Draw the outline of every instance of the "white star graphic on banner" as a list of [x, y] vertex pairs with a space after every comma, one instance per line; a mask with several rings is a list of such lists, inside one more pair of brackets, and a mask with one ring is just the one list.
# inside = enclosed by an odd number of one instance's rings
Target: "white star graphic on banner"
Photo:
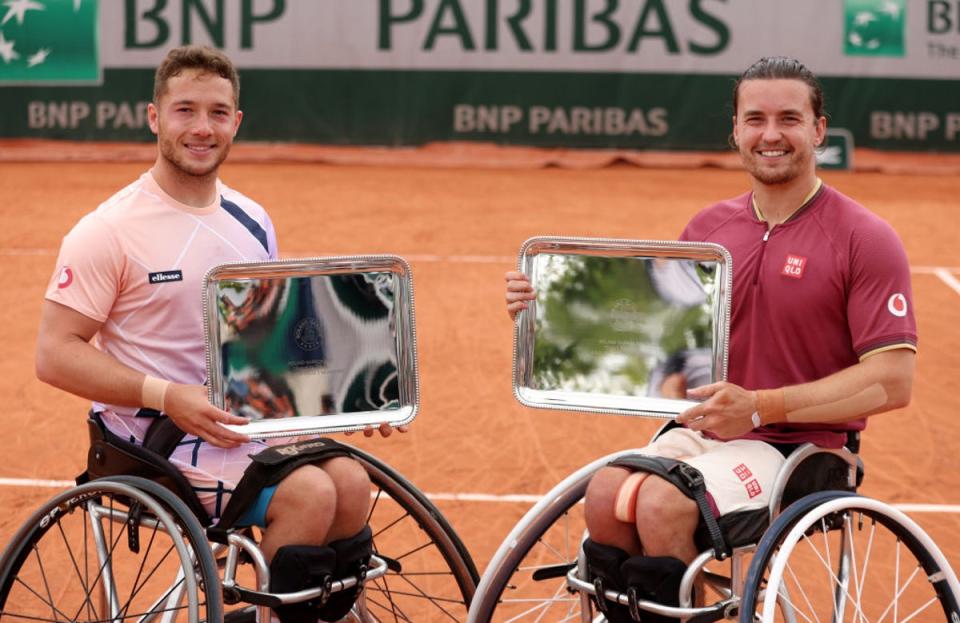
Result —
[[14, 41], [7, 41], [4, 37], [2, 33], [0, 33], [0, 56], [4, 61], [5, 64], [9, 64], [10, 61], [19, 58], [19, 54], [14, 49]]
[[42, 48], [33, 55], [28, 58], [27, 63], [27, 67], [32, 67], [40, 64], [44, 62], [50, 53], [50, 49], [44, 49]]
[[18, 24], [23, 24], [26, 11], [31, 10], [44, 10], [44, 6], [32, 0], [6, 0], [3, 5], [9, 7], [7, 12], [2, 21], [0, 21], [0, 25], [4, 24], [12, 18], [16, 16]]

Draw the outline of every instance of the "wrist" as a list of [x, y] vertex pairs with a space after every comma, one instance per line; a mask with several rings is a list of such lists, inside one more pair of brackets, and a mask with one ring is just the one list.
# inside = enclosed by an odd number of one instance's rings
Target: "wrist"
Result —
[[785, 401], [783, 388], [759, 390], [755, 392], [757, 420], [763, 425], [782, 422], [786, 421]]
[[171, 382], [167, 380], [145, 375], [141, 389], [141, 403], [144, 407], [163, 412], [165, 399], [166, 394]]

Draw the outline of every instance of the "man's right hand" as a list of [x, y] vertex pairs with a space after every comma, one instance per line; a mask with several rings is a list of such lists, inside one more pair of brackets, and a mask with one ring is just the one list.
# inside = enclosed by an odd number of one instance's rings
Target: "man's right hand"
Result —
[[512, 320], [515, 320], [517, 314], [521, 311], [528, 308], [528, 301], [532, 301], [536, 299], [536, 294], [531, 286], [529, 278], [524, 274], [518, 271], [509, 271], [505, 274], [506, 286], [506, 293], [505, 297], [507, 312]]
[[233, 415], [213, 406], [208, 400], [206, 387], [199, 385], [191, 385], [171, 383], [167, 388], [164, 398], [164, 413], [173, 419], [179, 428], [185, 432], [201, 438], [212, 445], [223, 448], [233, 448], [250, 441], [249, 437], [224, 427], [223, 424], [240, 425], [249, 423], [249, 419]]

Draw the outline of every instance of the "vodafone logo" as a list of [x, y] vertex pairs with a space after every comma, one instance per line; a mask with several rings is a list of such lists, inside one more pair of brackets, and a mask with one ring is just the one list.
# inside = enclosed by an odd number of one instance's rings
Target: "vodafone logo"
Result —
[[888, 299], [887, 306], [889, 312], [896, 317], [906, 317], [908, 310], [908, 305], [905, 296], [901, 293], [895, 293]]
[[62, 289], [66, 288], [72, 284], [74, 278], [72, 268], [65, 266], [61, 268], [60, 274], [58, 280], [58, 288]]

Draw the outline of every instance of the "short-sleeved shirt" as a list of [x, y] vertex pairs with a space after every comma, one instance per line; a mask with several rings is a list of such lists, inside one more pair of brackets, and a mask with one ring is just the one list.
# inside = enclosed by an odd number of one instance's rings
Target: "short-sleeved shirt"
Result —
[[[728, 381], [751, 390], [782, 387], [817, 380], [851, 366], [870, 355], [889, 348], [916, 348], [917, 340], [908, 261], [900, 239], [887, 223], [835, 189], [823, 185], [790, 219], [770, 229], [755, 210], [751, 192], [711, 206], [694, 217], [682, 234], [682, 240], [716, 242], [729, 250], [733, 259], [733, 285], [728, 370]], [[778, 424], [761, 427], [743, 437], [779, 443], [813, 442], [825, 447], [840, 447], [847, 437], [844, 431], [864, 429], [865, 419], [835, 424]]]
[[[206, 382], [206, 363], [202, 314], [202, 282], [207, 271], [215, 265], [237, 261], [258, 261], [277, 258], [275, 231], [264, 208], [218, 181], [216, 201], [199, 209], [178, 202], [161, 189], [149, 171], [80, 220], [63, 240], [55, 272], [46, 292], [46, 299], [66, 306], [102, 324], [95, 345], [125, 365], [149, 375], [179, 383], [200, 384]], [[139, 408], [95, 403], [94, 408], [104, 413], [104, 421], [117, 434], [140, 441], [150, 421], [135, 417]]]

